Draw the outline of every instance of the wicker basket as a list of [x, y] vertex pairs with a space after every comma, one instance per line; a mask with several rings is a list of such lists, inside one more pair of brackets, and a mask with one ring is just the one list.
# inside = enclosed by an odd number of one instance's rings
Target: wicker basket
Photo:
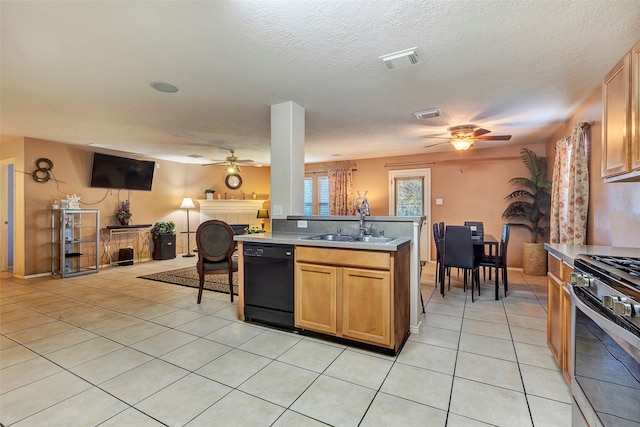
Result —
[[543, 276], [547, 274], [547, 254], [543, 243], [523, 243], [523, 273], [528, 275], [539, 276]]

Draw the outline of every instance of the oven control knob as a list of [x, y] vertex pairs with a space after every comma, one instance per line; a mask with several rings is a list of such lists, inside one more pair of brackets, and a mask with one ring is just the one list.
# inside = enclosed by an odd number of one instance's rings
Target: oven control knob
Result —
[[613, 310], [615, 314], [627, 317], [636, 316], [640, 313], [640, 304], [639, 304], [632, 300], [625, 299], [625, 301], [614, 301], [613, 306]]
[[611, 295], [604, 295], [602, 298], [603, 305], [609, 309], [613, 309], [614, 307], [614, 303], [617, 302], [621, 302], [625, 303], [629, 301], [630, 300], [626, 297], [617, 296]]
[[632, 312], [632, 306], [630, 303], [618, 301], [614, 301], [613, 306], [613, 308], [614, 314], [628, 317], [631, 316]]
[[572, 272], [570, 276], [571, 284], [575, 286], [582, 287], [589, 287], [593, 284], [593, 280], [594, 280], [592, 276], [575, 272]]
[[603, 305], [607, 308], [612, 309], [613, 309], [614, 299], [614, 297], [610, 295], [604, 295], [602, 298]]

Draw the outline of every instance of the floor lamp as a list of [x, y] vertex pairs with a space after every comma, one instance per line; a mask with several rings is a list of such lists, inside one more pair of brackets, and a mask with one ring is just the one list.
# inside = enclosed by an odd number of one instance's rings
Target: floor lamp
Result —
[[191, 198], [183, 198], [182, 205], [181, 203], [180, 208], [185, 209], [186, 209], [187, 215], [187, 240], [188, 250], [187, 254], [184, 254], [183, 257], [194, 257], [195, 255], [190, 252], [190, 237], [189, 214], [189, 209], [191, 209], [195, 208], [195, 206]]

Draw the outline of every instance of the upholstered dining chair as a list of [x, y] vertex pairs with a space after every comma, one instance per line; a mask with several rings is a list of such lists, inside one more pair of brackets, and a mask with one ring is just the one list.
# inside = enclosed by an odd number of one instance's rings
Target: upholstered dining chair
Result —
[[[482, 240], [484, 237], [484, 225], [482, 221], [465, 221], [464, 224], [466, 226], [470, 226], [472, 234], [472, 238]], [[485, 247], [482, 245], [475, 245], [474, 249], [476, 256], [481, 259], [485, 256]], [[489, 278], [491, 281], [491, 269], [489, 272]], [[483, 274], [487, 273], [483, 268]]]
[[[468, 276], [471, 276], [471, 288], [472, 302], [474, 302], [474, 281], [478, 289], [478, 294], [480, 295], [479, 271], [480, 259], [475, 256], [474, 251], [474, 246], [470, 228], [467, 226], [446, 226], [444, 242], [443, 269], [454, 267], [464, 269], [464, 289], [466, 290]], [[444, 274], [441, 277], [441, 292], [444, 297]], [[449, 289], [450, 287], [451, 276], [449, 273]]]
[[440, 270], [441, 264], [441, 249], [440, 242], [441, 240], [439, 231], [439, 227], [438, 223], [434, 223], [432, 227], [433, 229], [433, 234], [434, 242], [436, 250], [436, 265], [435, 284], [437, 288], [437, 284], [438, 285], [441, 272]]
[[504, 287], [505, 295], [506, 296], [508, 289], [507, 259], [508, 246], [510, 235], [510, 224], [503, 224], [500, 243], [499, 242], [498, 253], [493, 256], [488, 255], [484, 255], [480, 264], [483, 268], [489, 268], [490, 270], [489, 278], [491, 281], [491, 269], [496, 268], [496, 277], [499, 269], [502, 273], [502, 279]]
[[233, 302], [233, 273], [238, 271], [238, 263], [232, 257], [235, 248], [234, 233], [232, 229], [227, 223], [217, 220], [209, 220], [202, 223], [198, 228], [196, 234], [196, 241], [198, 252], [197, 270], [199, 278], [199, 288], [197, 302], [200, 305], [204, 284], [205, 275], [212, 274], [221, 274], [228, 273], [228, 281], [229, 285], [230, 301]]

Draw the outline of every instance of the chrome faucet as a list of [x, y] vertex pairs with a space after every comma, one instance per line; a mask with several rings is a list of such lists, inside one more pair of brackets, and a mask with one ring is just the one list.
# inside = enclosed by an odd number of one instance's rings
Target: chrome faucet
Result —
[[361, 203], [356, 209], [359, 214], [360, 218], [360, 236], [364, 236], [366, 234], [370, 234], [371, 230], [371, 227], [365, 227], [365, 216], [370, 216], [370, 208], [368, 200], [364, 198]]

